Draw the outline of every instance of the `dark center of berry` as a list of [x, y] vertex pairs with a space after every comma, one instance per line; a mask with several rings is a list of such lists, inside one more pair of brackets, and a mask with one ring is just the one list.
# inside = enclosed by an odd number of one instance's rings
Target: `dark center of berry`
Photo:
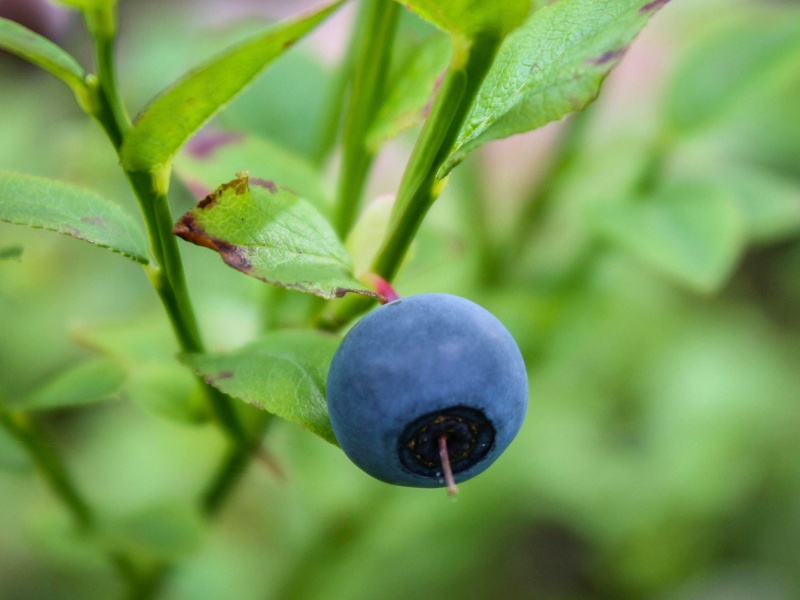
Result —
[[401, 437], [398, 450], [402, 464], [411, 471], [418, 474], [433, 477], [442, 477], [442, 464], [440, 454], [440, 438], [445, 439], [452, 470], [454, 474], [467, 469], [478, 462], [486, 455], [493, 445], [495, 433], [494, 429], [481, 411], [465, 407], [453, 407], [440, 412], [424, 415], [407, 426]]

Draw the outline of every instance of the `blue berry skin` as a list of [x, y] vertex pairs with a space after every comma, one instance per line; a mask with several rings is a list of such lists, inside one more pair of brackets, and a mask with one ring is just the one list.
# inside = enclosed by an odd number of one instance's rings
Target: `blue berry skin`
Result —
[[448, 294], [422, 294], [390, 302], [365, 316], [348, 332], [333, 359], [327, 378], [327, 402], [334, 433], [345, 454], [365, 472], [387, 483], [416, 487], [443, 487], [445, 483], [438, 455], [438, 438], [447, 434], [449, 454], [456, 482], [467, 480], [489, 467], [509, 445], [522, 425], [527, 407], [528, 389], [526, 369], [519, 348], [510, 333], [492, 314], [469, 300]]

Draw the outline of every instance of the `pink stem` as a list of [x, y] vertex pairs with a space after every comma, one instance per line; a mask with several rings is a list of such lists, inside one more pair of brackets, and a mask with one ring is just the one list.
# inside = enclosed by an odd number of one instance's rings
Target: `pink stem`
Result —
[[451, 466], [447, 446], [447, 437], [443, 434], [439, 439], [439, 454], [448, 490], [448, 494], [452, 496], [456, 495], [458, 492]]
[[391, 285], [391, 284], [377, 274], [371, 274], [370, 276], [372, 279], [377, 293], [384, 297], [385, 300], [381, 303], [385, 304], [400, 299], [400, 295], [396, 291]]

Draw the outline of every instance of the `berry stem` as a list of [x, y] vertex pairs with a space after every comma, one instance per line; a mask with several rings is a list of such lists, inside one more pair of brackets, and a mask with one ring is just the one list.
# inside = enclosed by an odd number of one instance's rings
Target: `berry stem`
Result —
[[456, 485], [450, 462], [447, 444], [447, 435], [443, 435], [439, 437], [439, 453], [443, 471], [449, 495], [454, 496], [458, 494], [458, 489]]
[[[398, 190], [389, 228], [372, 265], [372, 271], [387, 280], [393, 280], [425, 216], [445, 186], [447, 178], [438, 178], [439, 169], [445, 164], [474, 100], [499, 48], [501, 39], [490, 34], [469, 40], [454, 36], [454, 57], [434, 100], [429, 116], [421, 132], [407, 165]], [[327, 317], [318, 321], [316, 325], [324, 329], [336, 330], [370, 308], [374, 300], [364, 297], [346, 299], [336, 303]]]
[[385, 304], [400, 299], [400, 296], [390, 283], [378, 275], [374, 274], [370, 274], [370, 278], [372, 279], [375, 291], [386, 299], [381, 304]]
[[444, 165], [456, 141], [479, 89], [495, 58], [501, 39], [492, 35], [482, 35], [469, 40], [453, 36], [453, 59], [434, 100], [428, 119], [423, 127], [405, 170], [397, 194], [389, 229], [373, 264], [373, 271], [389, 280], [393, 279], [425, 216], [445, 186], [448, 179], [439, 177], [440, 168]]

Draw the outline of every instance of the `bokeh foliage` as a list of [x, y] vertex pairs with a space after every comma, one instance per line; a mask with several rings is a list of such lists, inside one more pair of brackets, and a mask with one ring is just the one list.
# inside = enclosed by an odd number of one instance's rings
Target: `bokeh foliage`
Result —
[[[800, 371], [800, 270], [800, 103], [800, 12], [793, 2], [674, 1], [629, 50], [598, 101], [578, 118], [532, 135], [529, 146], [508, 140], [517, 161], [504, 167], [508, 188], [494, 171], [504, 143], [491, 143], [465, 159], [430, 215], [395, 286], [403, 294], [443, 290], [469, 297], [493, 311], [518, 339], [530, 370], [531, 408], [521, 435], [494, 468], [464, 486], [456, 503], [440, 492], [390, 488], [358, 472], [336, 448], [284, 420], [271, 423], [263, 463], [254, 464], [219, 522], [208, 527], [191, 507], [223, 447], [223, 436], [209, 424], [194, 381], [175, 357], [177, 349], [151, 289], [135, 264], [71, 239], [0, 223], [0, 397], [44, 409], [60, 389], [80, 390], [88, 406], [45, 412], [42, 423], [89, 497], [102, 509], [106, 548], [124, 549], [144, 561], [181, 560], [165, 598], [404, 598], [437, 594], [467, 598], [727, 600], [733, 598], [789, 600], [800, 596]], [[100, 551], [77, 534], [14, 440], [0, 428], [0, 596], [12, 598], [107, 598], [119, 593], [119, 584]], [[62, 179], [99, 192], [134, 212], [135, 204], [105, 140], [72, 104], [70, 89], [3, 56], [0, 65], [0, 169]], [[278, 179], [282, 169], [318, 192], [311, 200], [324, 206], [331, 175], [319, 168], [320, 183], [302, 175], [314, 161], [325, 101], [335, 94], [335, 73], [314, 44], [298, 44], [223, 113], [213, 126], [250, 136], [247, 143], [270, 158], [268, 179]], [[245, 27], [209, 27], [225, 10], [202, 16], [187, 3], [122, 2], [121, 87], [132, 104], [139, 105], [179, 74], [246, 33]], [[272, 322], [275, 291], [224, 266], [212, 253], [184, 245], [190, 288], [211, 350], [225, 352], [241, 348]], [[571, 134], [579, 141], [544, 193], [528, 175], [558, 152], [546, 136]], [[372, 196], [393, 189], [413, 137], [390, 146], [369, 190]], [[301, 322], [311, 303], [296, 292], [280, 292], [283, 324]], [[439, 34], [405, 13], [399, 36], [412, 46]], [[87, 53], [75, 22], [57, 34], [74, 55]], [[188, 153], [176, 165], [189, 181], [205, 172]], [[196, 200], [186, 190], [171, 196], [176, 215], [188, 211]]]

